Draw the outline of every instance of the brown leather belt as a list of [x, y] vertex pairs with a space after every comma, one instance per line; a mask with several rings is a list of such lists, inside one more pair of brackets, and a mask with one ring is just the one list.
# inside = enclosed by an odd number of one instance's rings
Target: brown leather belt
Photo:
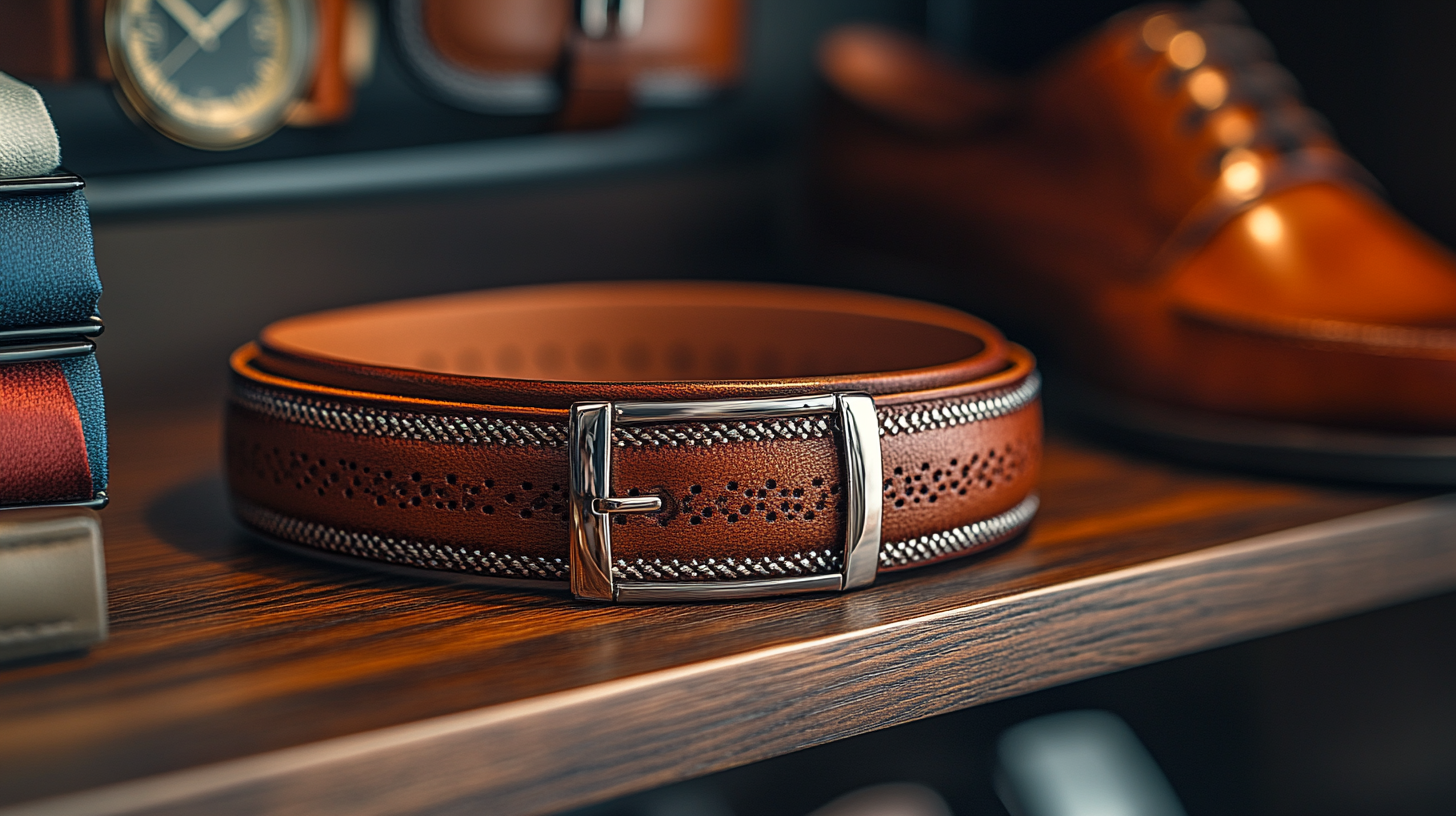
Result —
[[225, 451], [235, 510], [245, 523], [271, 537], [333, 554], [502, 584], [569, 587], [580, 598], [623, 601], [700, 600], [854, 588], [872, 583], [877, 573], [928, 564], [983, 550], [1018, 535], [1034, 516], [1041, 446], [1040, 383], [1031, 355], [983, 322], [954, 310], [916, 302], [841, 291], [752, 284], [631, 283], [527, 287], [350, 308], [280, 321], [235, 353]]

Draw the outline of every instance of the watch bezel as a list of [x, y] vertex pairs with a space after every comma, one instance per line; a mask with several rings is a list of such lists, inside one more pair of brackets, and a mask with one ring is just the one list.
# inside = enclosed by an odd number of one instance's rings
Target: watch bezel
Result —
[[289, 64], [279, 101], [230, 128], [203, 127], [183, 120], [156, 104], [132, 73], [121, 36], [121, 5], [128, 0], [106, 0], [103, 28], [107, 55], [120, 92], [118, 96], [130, 113], [174, 141], [193, 148], [214, 151], [235, 150], [261, 141], [279, 130], [301, 98], [313, 75], [318, 52], [313, 0], [281, 0], [290, 28], [297, 34], [291, 37], [287, 53]]

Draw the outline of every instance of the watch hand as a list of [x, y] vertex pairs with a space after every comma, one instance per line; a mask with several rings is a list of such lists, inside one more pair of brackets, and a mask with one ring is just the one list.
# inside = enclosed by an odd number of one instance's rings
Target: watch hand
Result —
[[204, 21], [209, 31], [209, 40], [200, 43], [205, 50], [212, 51], [218, 47], [220, 38], [246, 11], [248, 0], [225, 0], [209, 14]]
[[211, 33], [211, 29], [206, 20], [185, 0], [157, 0], [158, 4], [185, 30], [189, 37], [201, 45], [208, 39]]
[[157, 69], [164, 78], [169, 78], [184, 64], [201, 49], [201, 45], [197, 39], [190, 36], [183, 40], [158, 64]]

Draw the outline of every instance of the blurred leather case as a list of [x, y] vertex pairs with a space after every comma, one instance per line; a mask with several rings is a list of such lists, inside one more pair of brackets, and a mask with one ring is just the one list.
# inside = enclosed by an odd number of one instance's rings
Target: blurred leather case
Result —
[[741, 45], [744, 10], [739, 0], [402, 0], [393, 6], [393, 26], [404, 61], [433, 95], [458, 107], [480, 113], [516, 115], [562, 113], [571, 106], [579, 90], [619, 91], [629, 103], [651, 106], [688, 106], [702, 103], [737, 81], [741, 68]]

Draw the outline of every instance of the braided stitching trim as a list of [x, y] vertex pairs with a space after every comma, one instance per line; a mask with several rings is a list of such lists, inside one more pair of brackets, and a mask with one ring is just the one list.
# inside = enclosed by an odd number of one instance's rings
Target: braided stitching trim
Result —
[[[235, 501], [235, 511], [246, 523], [273, 537], [331, 552], [412, 567], [504, 578], [567, 581], [570, 569], [565, 559], [520, 556], [348, 531], [293, 518], [241, 501]], [[677, 561], [618, 560], [612, 570], [615, 579], [687, 581], [735, 580], [839, 573], [842, 569], [842, 553], [828, 549], [759, 559], [735, 558]], [[904, 541], [882, 544], [879, 555], [880, 567], [905, 566], [946, 556], [999, 541], [1021, 530], [1032, 520], [1039, 506], [1039, 497], [1033, 493], [1011, 510], [994, 517], [950, 530]]]
[[290, 517], [235, 499], [234, 510], [244, 521], [273, 537], [331, 552], [411, 567], [506, 578], [567, 581], [570, 566], [562, 559], [508, 555], [495, 552], [347, 531]]
[[842, 569], [842, 553], [831, 550], [811, 551], [789, 555], [760, 558], [731, 558], [681, 561], [654, 559], [650, 562], [640, 559], [630, 563], [623, 559], [617, 560], [612, 569], [614, 579], [673, 581], [736, 580], [839, 573]]
[[717, 443], [747, 441], [802, 440], [832, 436], [833, 427], [826, 415], [818, 417], [798, 417], [725, 423], [690, 423], [670, 425], [613, 426], [613, 439], [617, 447], [668, 446], [710, 446]]
[[[241, 406], [277, 420], [353, 434], [449, 444], [562, 447], [568, 443], [567, 425], [486, 416], [421, 414], [317, 400], [235, 383], [232, 399]], [[613, 427], [613, 438], [616, 446], [709, 446], [722, 442], [800, 440], [830, 436], [834, 430], [827, 415], [724, 423], [697, 423]], [[951, 427], [994, 418], [1015, 412], [1036, 399], [1040, 392], [1041, 377], [1034, 372], [1020, 385], [980, 398], [941, 402], [928, 407], [879, 409], [880, 436], [895, 435]]]
[[327, 402], [264, 390], [236, 383], [232, 399], [240, 405], [274, 419], [353, 434], [452, 444], [560, 447], [567, 443], [566, 425], [483, 416], [430, 415], [377, 409], [367, 406]]
[[879, 552], [880, 567], [904, 566], [930, 560], [976, 548], [1005, 538], [1029, 524], [1039, 507], [1039, 496], [1033, 493], [1013, 508], [999, 515], [949, 530], [894, 543], [882, 543]]
[[975, 399], [940, 402], [931, 406], [880, 410], [879, 415], [881, 436], [946, 428], [1000, 417], [1020, 410], [1039, 396], [1042, 382], [1039, 372], [1033, 372], [1021, 384]]

